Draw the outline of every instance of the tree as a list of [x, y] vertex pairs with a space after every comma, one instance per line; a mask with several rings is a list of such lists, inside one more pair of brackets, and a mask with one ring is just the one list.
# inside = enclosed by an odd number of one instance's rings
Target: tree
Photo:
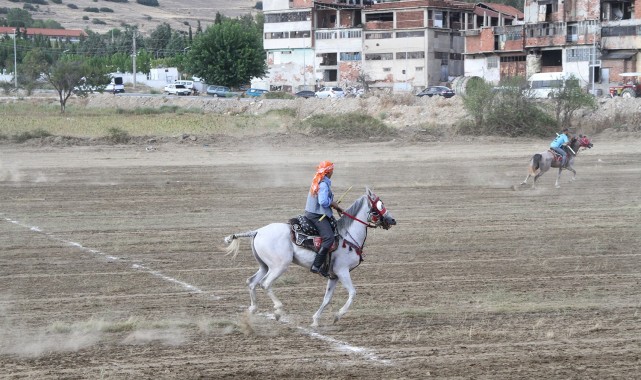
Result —
[[579, 80], [576, 77], [572, 76], [565, 81], [565, 85], [561, 88], [558, 91], [552, 100], [554, 107], [555, 116], [558, 128], [562, 128], [564, 127], [571, 128], [572, 118], [575, 112], [582, 108], [587, 108], [596, 109], [597, 105], [595, 98], [592, 95], [585, 92], [580, 88]]
[[172, 37], [172, 29], [168, 23], [164, 23], [157, 26], [155, 30], [151, 34], [149, 38], [146, 42], [146, 46], [148, 47], [150, 51], [154, 53], [156, 58], [162, 58], [168, 56], [166, 49]]
[[189, 51], [186, 68], [196, 76], [203, 78], [206, 82], [235, 87], [249, 82], [252, 77], [263, 77], [267, 70], [262, 42], [262, 32], [256, 27], [255, 23], [248, 25], [237, 20], [226, 19], [220, 24], [211, 25], [202, 35], [197, 35]]
[[18, 8], [11, 8], [8, 12], [6, 17], [8, 26], [13, 27], [30, 27], [34, 21], [31, 15], [28, 11]]
[[43, 74], [46, 73], [52, 61], [52, 57], [40, 48], [34, 48], [34, 49], [26, 53], [19, 67], [19, 73], [18, 80], [20, 84], [26, 91], [27, 95], [31, 95], [34, 89], [37, 88]]
[[66, 108], [66, 103], [68, 99], [74, 91], [74, 87], [84, 84], [89, 87], [93, 84], [91, 83], [87, 83], [86, 76], [89, 72], [89, 67], [79, 60], [59, 60], [51, 66], [49, 72], [45, 75], [47, 80], [54, 88], [58, 92], [60, 105], [61, 105], [61, 113], [64, 113]]

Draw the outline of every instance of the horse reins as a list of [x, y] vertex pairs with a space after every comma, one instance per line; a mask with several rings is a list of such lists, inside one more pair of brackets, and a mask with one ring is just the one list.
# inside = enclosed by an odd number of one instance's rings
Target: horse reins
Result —
[[353, 220], [357, 221], [363, 224], [367, 227], [372, 228], [376, 228], [376, 225], [368, 222], [363, 221], [356, 217], [346, 212], [342, 212], [343, 215], [345, 215]]

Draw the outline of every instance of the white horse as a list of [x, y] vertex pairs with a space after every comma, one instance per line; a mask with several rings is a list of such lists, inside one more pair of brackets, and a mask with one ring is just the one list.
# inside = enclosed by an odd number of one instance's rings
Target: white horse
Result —
[[[329, 267], [330, 276], [323, 301], [319, 309], [313, 316], [312, 327], [317, 327], [324, 308], [329, 304], [338, 281], [342, 283], [349, 295], [348, 300], [334, 317], [335, 324], [348, 310], [353, 301], [356, 292], [350, 276], [350, 271], [360, 264], [363, 247], [366, 239], [368, 227], [388, 229], [397, 223], [384, 206], [382, 201], [367, 187], [366, 193], [358, 199], [348, 208], [337, 222], [337, 231], [339, 235], [338, 248], [332, 252]], [[234, 259], [239, 251], [239, 238], [246, 237], [251, 239], [251, 246], [254, 257], [259, 265], [258, 271], [247, 280], [251, 302], [248, 312], [253, 313], [257, 311], [256, 288], [259, 283], [266, 291], [273, 302], [276, 320], [280, 318], [283, 306], [273, 292], [272, 283], [285, 272], [292, 262], [307, 269], [311, 267], [315, 257], [315, 252], [295, 244], [291, 236], [292, 226], [286, 223], [272, 223], [256, 230], [229, 235], [224, 240], [228, 246], [226, 250]]]
[[533, 176], [533, 183], [532, 188], [535, 188], [537, 180], [547, 171], [552, 167], [559, 168], [555, 184], [555, 188], [560, 188], [559, 180], [563, 169], [567, 169], [574, 174], [570, 181], [574, 181], [576, 177], [576, 172], [573, 168], [574, 160], [581, 148], [586, 149], [590, 149], [593, 145], [588, 137], [580, 135], [579, 138], [573, 138], [568, 147], [563, 147], [567, 155], [567, 161], [564, 167], [561, 166], [560, 155], [554, 152], [550, 149], [544, 152], [535, 154], [530, 161], [528, 168], [528, 174], [524, 181], [520, 185], [526, 185], [529, 178]]

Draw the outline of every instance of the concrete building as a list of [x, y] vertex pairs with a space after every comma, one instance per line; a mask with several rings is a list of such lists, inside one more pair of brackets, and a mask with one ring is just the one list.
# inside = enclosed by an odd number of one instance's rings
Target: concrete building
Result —
[[291, 92], [331, 85], [346, 87], [360, 87], [366, 84], [370, 87], [412, 91], [433, 84], [444, 83], [464, 73], [463, 63], [464, 43], [461, 31], [466, 28], [466, 19], [471, 25], [474, 4], [445, 0], [420, 0], [392, 2], [364, 0], [267, 0], [262, 3], [265, 16], [264, 36], [264, 47], [267, 53], [268, 75], [261, 80], [266, 88]]

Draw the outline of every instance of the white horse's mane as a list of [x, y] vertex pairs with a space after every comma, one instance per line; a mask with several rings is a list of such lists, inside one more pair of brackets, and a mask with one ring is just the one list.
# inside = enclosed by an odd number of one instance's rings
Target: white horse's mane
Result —
[[[361, 208], [366, 197], [366, 195], [363, 195], [352, 204], [345, 212], [353, 216], [355, 216]], [[341, 231], [349, 229], [351, 225], [354, 221], [354, 219], [344, 216], [337, 220], [337, 230]]]

